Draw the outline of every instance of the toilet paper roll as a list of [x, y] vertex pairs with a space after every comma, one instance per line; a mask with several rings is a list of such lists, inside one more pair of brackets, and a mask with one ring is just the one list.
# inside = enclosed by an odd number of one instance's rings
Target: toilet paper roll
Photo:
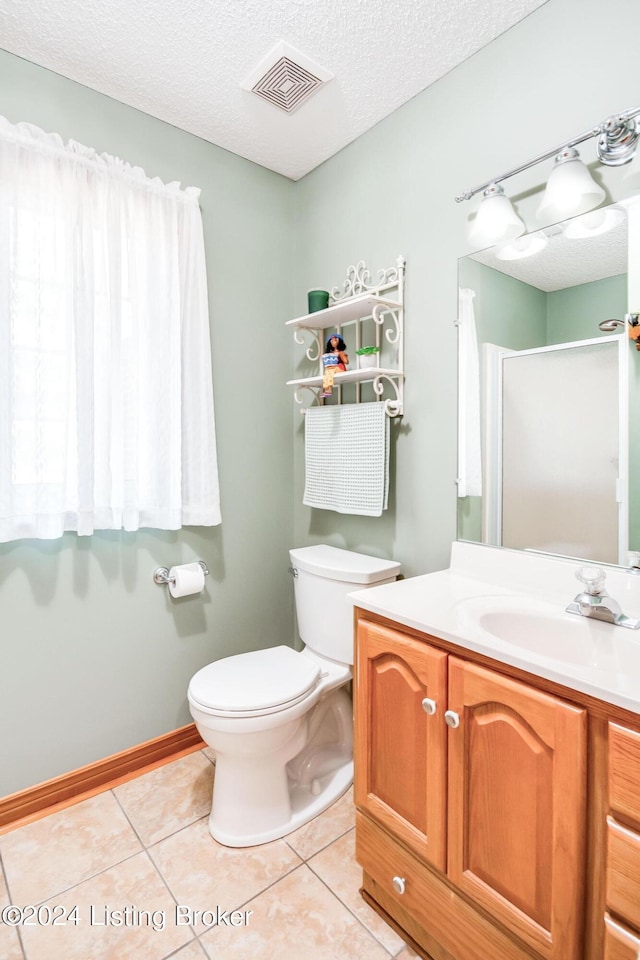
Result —
[[179, 565], [170, 568], [169, 573], [170, 581], [168, 585], [171, 596], [177, 598], [197, 594], [203, 590], [205, 583], [205, 574], [200, 564], [196, 562]]

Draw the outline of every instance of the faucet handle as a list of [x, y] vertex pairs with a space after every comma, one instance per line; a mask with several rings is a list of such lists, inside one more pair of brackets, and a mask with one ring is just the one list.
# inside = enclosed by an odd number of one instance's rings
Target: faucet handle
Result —
[[582, 566], [576, 571], [575, 575], [578, 580], [583, 583], [585, 588], [584, 592], [595, 597], [603, 591], [606, 578], [606, 573], [602, 568], [598, 567]]

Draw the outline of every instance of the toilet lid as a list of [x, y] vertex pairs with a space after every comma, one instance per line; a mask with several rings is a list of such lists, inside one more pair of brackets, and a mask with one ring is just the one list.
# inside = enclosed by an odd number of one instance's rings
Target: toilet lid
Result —
[[321, 670], [317, 663], [286, 646], [272, 648], [240, 654], [222, 659], [206, 666], [196, 673], [190, 682], [189, 696], [206, 709], [224, 712], [259, 712], [300, 700], [316, 686]]

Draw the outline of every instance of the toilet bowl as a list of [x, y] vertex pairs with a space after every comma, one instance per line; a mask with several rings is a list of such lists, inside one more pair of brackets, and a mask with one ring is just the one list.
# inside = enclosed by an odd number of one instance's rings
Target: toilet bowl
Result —
[[199, 733], [217, 756], [209, 830], [215, 839], [226, 846], [239, 847], [263, 843], [285, 836], [323, 811], [349, 788], [353, 779], [352, 708], [349, 686], [352, 676], [353, 651], [351, 591], [395, 580], [401, 565], [324, 545], [290, 550], [299, 633], [306, 645], [300, 653], [284, 645], [223, 658], [202, 668], [193, 676], [188, 689], [189, 708]]

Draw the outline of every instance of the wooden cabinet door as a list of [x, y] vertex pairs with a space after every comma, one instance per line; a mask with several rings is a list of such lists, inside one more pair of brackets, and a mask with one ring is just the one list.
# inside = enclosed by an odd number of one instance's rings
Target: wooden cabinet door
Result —
[[448, 875], [453, 882], [547, 960], [582, 960], [584, 843], [586, 810], [586, 711], [484, 668], [449, 657], [449, 709], [459, 714], [460, 726], [449, 729]]
[[[640, 929], [640, 733], [610, 721], [608, 727], [608, 770], [609, 814], [607, 821], [606, 889], [605, 896], [607, 906], [613, 914], [625, 921], [635, 929], [635, 937]], [[609, 940], [613, 936], [608, 926]]]
[[608, 742], [609, 746], [608, 759], [609, 807], [613, 817], [628, 820], [640, 827], [640, 733], [609, 721], [608, 728]]
[[607, 822], [606, 893], [606, 905], [612, 912], [637, 929], [640, 929], [640, 834], [624, 827], [608, 816]]
[[640, 938], [622, 926], [607, 915], [605, 915], [605, 937], [604, 960], [637, 960], [640, 955]]
[[[358, 625], [356, 651], [355, 746], [355, 804], [376, 819], [429, 863], [444, 872], [446, 864], [446, 727], [442, 719], [446, 704], [446, 654], [421, 641], [361, 619]], [[435, 713], [428, 714], [422, 704], [426, 697], [435, 703]]]

